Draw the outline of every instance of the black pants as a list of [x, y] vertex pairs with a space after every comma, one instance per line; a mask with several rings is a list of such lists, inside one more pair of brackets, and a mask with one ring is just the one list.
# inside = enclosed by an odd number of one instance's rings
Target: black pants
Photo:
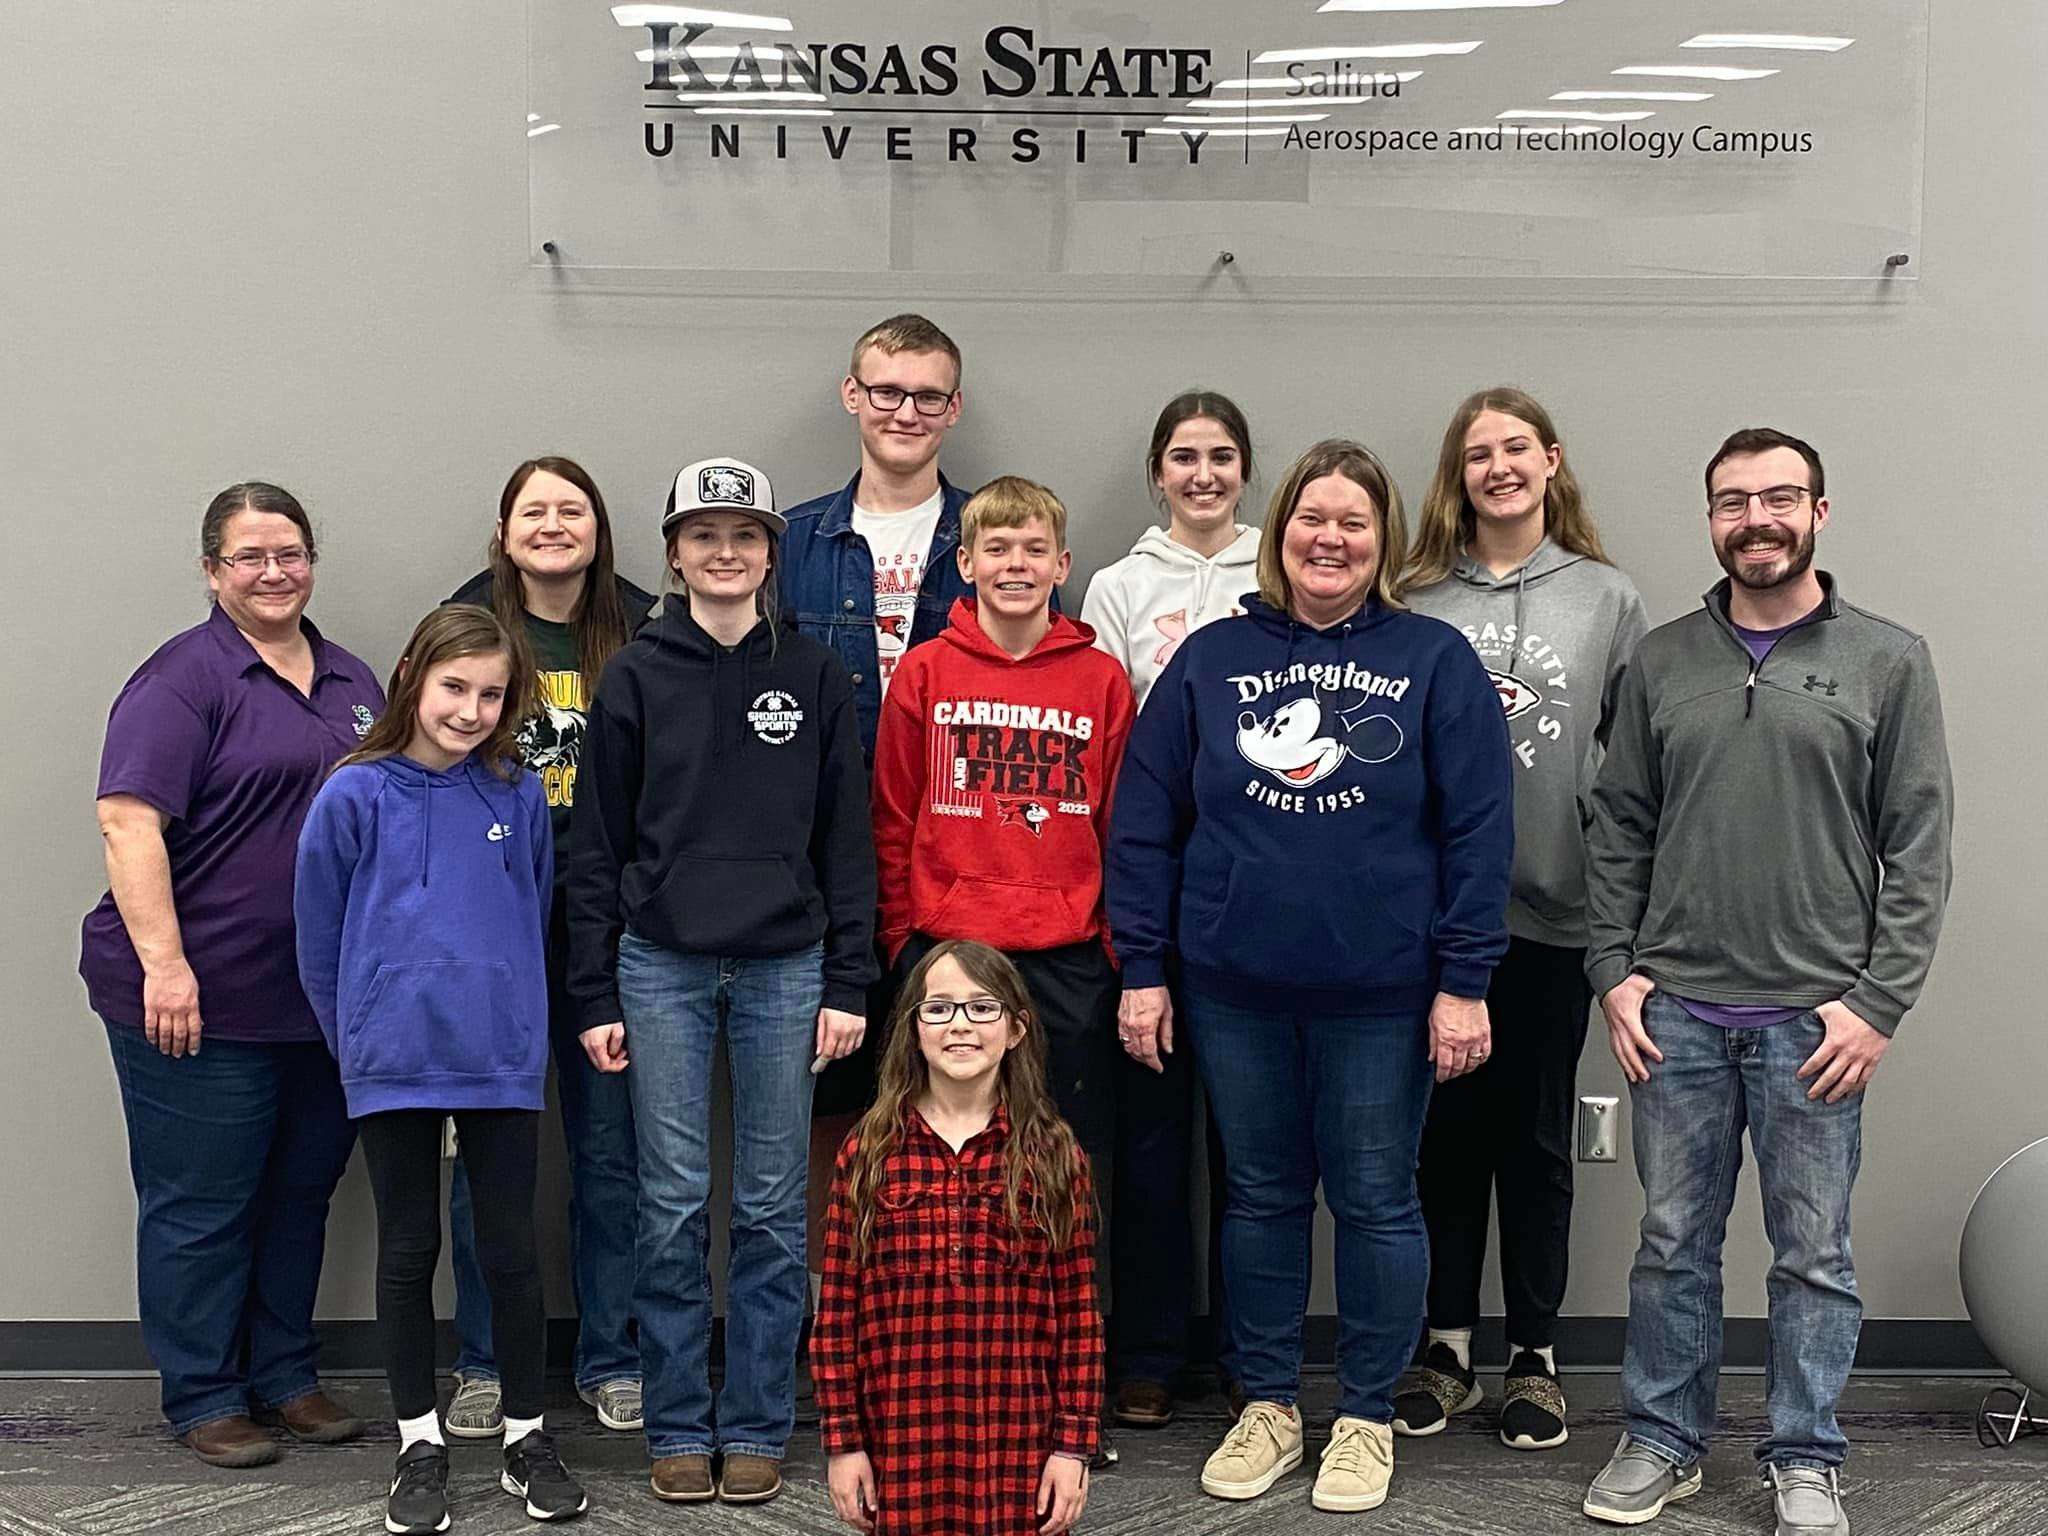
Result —
[[[397, 1418], [418, 1418], [435, 1408], [435, 1329], [433, 1282], [441, 1242], [440, 1191], [441, 1110], [407, 1110], [368, 1115], [358, 1122], [378, 1218], [377, 1328]], [[521, 1110], [453, 1111], [469, 1183], [477, 1254], [490, 1298], [492, 1339], [502, 1380], [504, 1410], [509, 1418], [539, 1419], [544, 1404], [545, 1314], [537, 1257], [534, 1210], [540, 1113]]]
[[1487, 1000], [1493, 1043], [1491, 1058], [1483, 1068], [1435, 1088], [1421, 1145], [1418, 1184], [1430, 1241], [1429, 1324], [1437, 1329], [1468, 1328], [1478, 1321], [1490, 1206], [1497, 1191], [1507, 1337], [1513, 1345], [1551, 1346], [1566, 1285], [1573, 1190], [1572, 1129], [1578, 1060], [1585, 1042], [1591, 996], [1583, 971], [1584, 952], [1515, 938], [1494, 974]]
[[[1113, 1302], [1109, 1336], [1112, 1378], [1170, 1384], [1189, 1363], [1188, 1339], [1193, 1297], [1192, 1128], [1200, 1081], [1174, 975], [1170, 976], [1175, 1050], [1162, 1057], [1164, 1071], [1156, 1074], [1119, 1049], [1116, 1058], [1115, 1191], [1116, 1228], [1112, 1254]], [[1206, 1123], [1210, 1208], [1208, 1259], [1211, 1332], [1202, 1353], [1227, 1371], [1220, 1249], [1225, 1187], [1221, 1143], [1212, 1115]]]

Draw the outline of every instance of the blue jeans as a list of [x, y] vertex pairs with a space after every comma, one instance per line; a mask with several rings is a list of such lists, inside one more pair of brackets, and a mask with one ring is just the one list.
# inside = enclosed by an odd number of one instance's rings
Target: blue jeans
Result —
[[[793, 1426], [795, 1356], [805, 1303], [806, 1196], [813, 1048], [823, 988], [821, 946], [762, 960], [688, 954], [654, 945], [628, 931], [619, 942], [617, 979], [624, 1018], [640, 1175], [635, 1313], [639, 1322], [646, 1436], [652, 1457], [725, 1451], [780, 1459]], [[724, 1378], [714, 1417], [708, 1358], [712, 1323], [708, 1217], [713, 1051], [722, 1028], [729, 1062], [734, 1136]]]
[[1336, 1225], [1339, 1414], [1385, 1423], [1392, 1418], [1392, 1391], [1422, 1327], [1429, 1250], [1415, 1180], [1420, 1137], [1431, 1089], [1426, 1012], [1318, 1017], [1280, 1007], [1250, 1009], [1205, 994], [1190, 982], [1184, 990], [1188, 1033], [1223, 1143], [1227, 1192], [1223, 1228], [1223, 1262], [1234, 1364], [1246, 1399], [1292, 1404], [1298, 1394], [1311, 1273], [1311, 1232], [1319, 1177]]
[[[624, 1074], [603, 1074], [590, 1064], [576, 1027], [576, 1013], [562, 982], [567, 941], [563, 903], [556, 899], [547, 951], [551, 1034], [559, 1102], [570, 1171], [569, 1233], [572, 1283], [580, 1320], [573, 1364], [576, 1387], [591, 1392], [609, 1381], [640, 1378], [642, 1366], [632, 1329], [638, 1175], [630, 1089]], [[499, 1379], [492, 1341], [490, 1298], [476, 1250], [467, 1170], [459, 1157], [452, 1172], [448, 1202], [451, 1258], [456, 1294], [455, 1321], [460, 1345], [455, 1370], [470, 1378]]]
[[1686, 1467], [1704, 1455], [1715, 1417], [1723, 1313], [1721, 1250], [1736, 1190], [1745, 1127], [1756, 1155], [1766, 1230], [1774, 1253], [1767, 1279], [1769, 1311], [1766, 1389], [1771, 1431], [1755, 1452], [1759, 1461], [1783, 1466], [1838, 1467], [1847, 1449], [1834, 1409], [1853, 1364], [1863, 1312], [1854, 1281], [1849, 1229], [1851, 1191], [1860, 1161], [1861, 1094], [1832, 1105], [1810, 1099], [1795, 1072], [1823, 1040], [1824, 1028], [1812, 1013], [1763, 1029], [1731, 1030], [1697, 1020], [1660, 992], [1644, 1002], [1643, 1025], [1666, 1059], [1650, 1065], [1650, 1080], [1631, 1089], [1635, 1156], [1646, 1199], [1640, 1244], [1631, 1274], [1629, 1314], [1621, 1386], [1626, 1428], [1632, 1436]]
[[148, 1043], [140, 1028], [105, 1021], [122, 1100], [137, 1207], [138, 1300], [142, 1333], [161, 1378], [161, 1408], [174, 1434], [260, 1406], [283, 1406], [318, 1390], [313, 1314], [330, 1200], [355, 1142], [334, 1060], [324, 1043], [258, 1044], [206, 1038], [198, 1055], [172, 1059]]

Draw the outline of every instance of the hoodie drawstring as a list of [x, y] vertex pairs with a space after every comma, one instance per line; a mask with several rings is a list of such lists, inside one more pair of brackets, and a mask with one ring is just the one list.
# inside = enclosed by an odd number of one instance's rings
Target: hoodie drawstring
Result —
[[1509, 676], [1515, 678], [1517, 664], [1523, 641], [1523, 603], [1527, 570], [1530, 562], [1526, 560], [1516, 569], [1515, 601], [1513, 618], [1515, 639], [1509, 650]]
[[431, 798], [433, 783], [431, 777], [422, 777], [422, 801], [423, 805], [420, 884], [424, 889], [428, 884], [429, 851], [431, 843]]

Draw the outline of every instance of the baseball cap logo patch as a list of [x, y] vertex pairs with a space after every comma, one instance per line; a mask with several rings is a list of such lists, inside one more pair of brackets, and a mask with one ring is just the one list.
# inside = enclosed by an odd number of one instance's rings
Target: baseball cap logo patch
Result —
[[732, 465], [711, 465], [699, 472], [699, 500], [706, 505], [731, 504], [751, 507], [754, 502], [754, 477], [749, 471]]

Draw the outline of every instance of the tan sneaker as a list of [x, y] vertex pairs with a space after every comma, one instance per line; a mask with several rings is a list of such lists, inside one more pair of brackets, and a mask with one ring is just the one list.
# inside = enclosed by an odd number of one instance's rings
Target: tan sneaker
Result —
[[1204, 1465], [1200, 1484], [1206, 1493], [1222, 1499], [1247, 1500], [1263, 1494], [1281, 1477], [1301, 1464], [1303, 1452], [1303, 1428], [1298, 1408], [1265, 1401], [1248, 1402], [1237, 1422]]
[[1314, 1508], [1336, 1512], [1358, 1512], [1376, 1508], [1386, 1500], [1393, 1467], [1393, 1434], [1391, 1426], [1354, 1417], [1339, 1417], [1333, 1426], [1331, 1439], [1321, 1454], [1321, 1462], [1311, 1495]]

